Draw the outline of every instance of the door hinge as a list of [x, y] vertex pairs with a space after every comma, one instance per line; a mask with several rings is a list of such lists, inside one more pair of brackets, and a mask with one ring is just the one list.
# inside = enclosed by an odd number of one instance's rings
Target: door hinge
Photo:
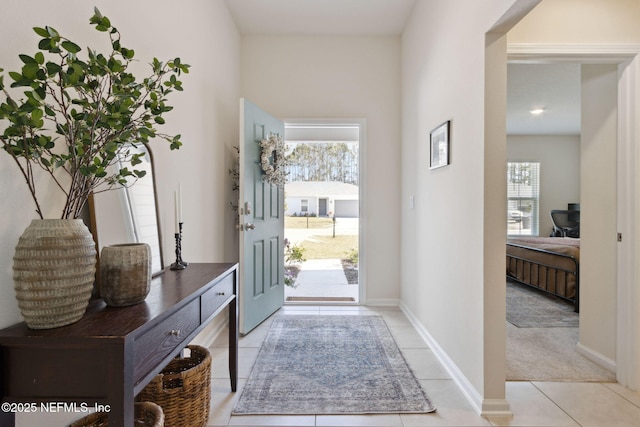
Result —
[[618, 232], [617, 235], [617, 242], [622, 242], [622, 233]]

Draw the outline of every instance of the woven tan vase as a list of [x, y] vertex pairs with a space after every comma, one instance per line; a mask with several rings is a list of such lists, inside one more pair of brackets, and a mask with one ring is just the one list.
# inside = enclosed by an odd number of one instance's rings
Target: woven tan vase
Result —
[[89, 230], [81, 219], [38, 219], [32, 221], [20, 238], [15, 250], [13, 269], [14, 275], [14, 286], [19, 307], [28, 327], [35, 329], [49, 329], [67, 325], [78, 321], [85, 313], [92, 291], [95, 278], [96, 258], [95, 244]]
[[128, 306], [143, 302], [150, 290], [151, 272], [151, 250], [149, 245], [144, 243], [111, 245], [103, 247], [100, 256], [100, 295], [109, 306]]

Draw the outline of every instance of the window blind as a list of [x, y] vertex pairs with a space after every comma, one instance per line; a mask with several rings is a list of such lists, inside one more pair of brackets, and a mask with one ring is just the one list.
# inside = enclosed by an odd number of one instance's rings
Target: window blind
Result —
[[540, 163], [536, 162], [509, 162], [507, 169], [507, 225], [508, 235], [538, 235], [539, 225], [539, 193], [540, 171]]

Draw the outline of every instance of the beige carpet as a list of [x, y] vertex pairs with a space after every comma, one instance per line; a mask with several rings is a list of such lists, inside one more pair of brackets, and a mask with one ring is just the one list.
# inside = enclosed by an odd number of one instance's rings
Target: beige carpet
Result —
[[507, 369], [506, 376], [508, 381], [564, 381], [587, 382], [616, 382], [615, 374], [597, 365], [575, 351], [578, 340], [578, 328], [562, 328], [558, 327], [544, 328], [519, 328], [506, 321], [507, 328]]

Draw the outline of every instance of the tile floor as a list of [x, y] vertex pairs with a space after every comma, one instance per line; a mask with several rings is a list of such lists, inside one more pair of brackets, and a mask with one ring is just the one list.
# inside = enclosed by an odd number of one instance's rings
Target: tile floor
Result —
[[221, 338], [212, 344], [212, 410], [208, 426], [246, 426], [336, 426], [347, 427], [368, 426], [372, 427], [485, 426], [565, 427], [570, 426], [595, 427], [640, 427], [640, 393], [634, 393], [616, 384], [586, 383], [520, 382], [508, 382], [506, 392], [514, 417], [485, 419], [475, 412], [457, 387], [404, 315], [398, 308], [370, 308], [359, 306], [286, 306], [280, 311], [286, 315], [307, 314], [379, 314], [383, 316], [409, 364], [438, 410], [432, 414], [401, 414], [336, 416], [322, 415], [294, 416], [231, 416], [231, 411], [248, 376], [270, 324], [269, 319], [246, 336], [240, 338], [239, 363], [239, 393], [230, 393], [227, 359], [226, 334], [221, 334]]

